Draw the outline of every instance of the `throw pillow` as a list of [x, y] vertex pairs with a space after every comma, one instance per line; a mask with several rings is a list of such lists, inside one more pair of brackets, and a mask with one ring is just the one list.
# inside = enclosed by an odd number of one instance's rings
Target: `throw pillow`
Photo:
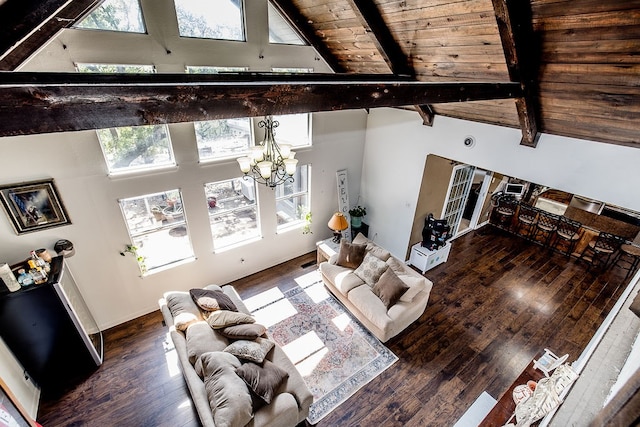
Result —
[[205, 353], [215, 351], [220, 351], [229, 345], [229, 340], [217, 333], [204, 321], [199, 321], [190, 325], [186, 330], [186, 347], [189, 361], [193, 366], [200, 356]]
[[361, 264], [365, 255], [366, 245], [360, 245], [352, 244], [343, 239], [341, 241], [339, 250], [338, 254], [337, 265], [348, 268], [355, 269]]
[[243, 313], [226, 310], [218, 310], [211, 313], [206, 320], [209, 325], [214, 329], [220, 329], [226, 327], [240, 324], [244, 324], [255, 323], [255, 319], [251, 315]]
[[164, 295], [167, 306], [173, 317], [176, 329], [184, 331], [188, 325], [196, 321], [201, 320], [201, 314], [198, 308], [187, 292], [174, 291]]
[[220, 334], [230, 339], [238, 340], [242, 339], [247, 340], [254, 340], [259, 337], [263, 335], [266, 331], [266, 327], [263, 325], [254, 323], [252, 324], [243, 324], [230, 326], [217, 330]]
[[182, 312], [173, 318], [175, 328], [180, 331], [185, 331], [190, 325], [195, 323], [201, 320], [191, 313], [186, 312]]
[[265, 360], [262, 366], [249, 362], [245, 363], [236, 370], [236, 374], [245, 381], [248, 387], [266, 403], [270, 404], [276, 390], [289, 375], [286, 371], [276, 365], [268, 360]]
[[385, 305], [387, 309], [397, 303], [403, 293], [407, 292], [408, 286], [403, 281], [399, 279], [392, 269], [388, 268], [380, 277], [376, 284], [372, 288], [373, 293], [380, 298], [380, 299]]
[[229, 296], [222, 291], [197, 288], [194, 288], [189, 291], [193, 300], [202, 310], [207, 311], [225, 310], [234, 311], [239, 311]]
[[195, 368], [197, 373], [203, 378], [209, 404], [211, 408], [215, 426], [233, 427], [246, 425], [253, 419], [252, 402], [251, 394], [245, 382], [234, 371], [241, 366], [241, 362], [234, 356], [228, 353], [220, 352], [204, 353], [197, 361]]
[[239, 340], [232, 343], [223, 350], [224, 351], [232, 354], [238, 358], [258, 363], [262, 363], [270, 350], [274, 347], [275, 343], [267, 339], [262, 338], [258, 338], [254, 341], [244, 340]]
[[382, 274], [387, 268], [388, 266], [386, 263], [375, 256], [369, 253], [367, 253], [364, 258], [360, 266], [353, 272], [371, 287], [374, 286]]
[[408, 271], [406, 265], [392, 257], [386, 261], [389, 266], [396, 274], [409, 288], [400, 298], [400, 301], [407, 302], [411, 302], [418, 293], [426, 288], [426, 278], [416, 273], [414, 275], [413, 270]]

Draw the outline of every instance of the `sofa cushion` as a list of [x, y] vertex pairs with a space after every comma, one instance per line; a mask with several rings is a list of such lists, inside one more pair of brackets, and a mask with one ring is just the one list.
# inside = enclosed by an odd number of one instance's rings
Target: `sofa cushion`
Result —
[[225, 310], [218, 310], [211, 313], [206, 320], [210, 326], [214, 329], [218, 329], [230, 326], [241, 324], [255, 323], [255, 319], [251, 315], [244, 313]]
[[361, 286], [352, 290], [348, 295], [348, 299], [362, 315], [377, 327], [383, 331], [387, 329], [391, 319], [387, 313], [387, 309], [383, 302], [375, 295], [369, 286]]
[[340, 243], [340, 247], [338, 253], [337, 265], [348, 268], [356, 269], [360, 265], [363, 260], [365, 255], [366, 245], [362, 245], [352, 244], [343, 239]]
[[252, 324], [242, 324], [229, 326], [219, 329], [218, 328], [218, 333], [229, 339], [238, 340], [242, 339], [247, 340], [254, 340], [259, 337], [263, 335], [266, 331], [266, 326], [256, 323]]
[[393, 256], [387, 260], [387, 263], [394, 272], [409, 288], [400, 298], [401, 301], [406, 302], [411, 302], [416, 295], [427, 288], [427, 283], [428, 281], [424, 276], [420, 275], [409, 267], [395, 258]]
[[262, 366], [252, 362], [243, 363], [240, 367], [236, 369], [236, 374], [246, 383], [248, 387], [266, 403], [270, 404], [275, 392], [278, 388], [289, 375], [287, 372], [268, 360], [264, 360]]
[[173, 292], [169, 292], [164, 295], [165, 300], [173, 318], [176, 329], [183, 331], [192, 323], [202, 319], [201, 313], [197, 306], [191, 298], [188, 292], [182, 292], [177, 291]]
[[370, 253], [383, 261], [387, 261], [391, 256], [390, 252], [383, 248], [377, 245], [372, 241], [365, 237], [362, 233], [359, 233], [353, 241], [353, 243], [358, 244], [362, 244], [366, 245], [366, 251]]
[[369, 253], [367, 253], [359, 267], [353, 273], [362, 279], [362, 280], [370, 286], [374, 286], [382, 274], [388, 267], [388, 266], [385, 262], [373, 255]]
[[204, 354], [197, 360], [195, 368], [199, 375], [204, 378], [204, 384], [216, 427], [238, 427], [247, 425], [253, 417], [251, 394], [245, 382], [234, 371], [241, 366], [241, 362], [231, 354], [223, 352], [210, 352]]
[[395, 304], [400, 298], [409, 288], [394, 272], [391, 268], [387, 268], [373, 287], [372, 290], [374, 294], [380, 298], [385, 305], [387, 309]]
[[215, 351], [222, 351], [230, 342], [224, 337], [218, 334], [204, 321], [199, 321], [188, 326], [185, 333], [186, 335], [186, 345], [189, 362], [193, 365], [203, 353]]
[[257, 363], [262, 363], [269, 352], [273, 348], [275, 344], [274, 342], [263, 338], [258, 338], [254, 341], [246, 340], [238, 340], [233, 342], [223, 350], [234, 355], [240, 359], [251, 361]]
[[345, 295], [355, 287], [363, 285], [364, 281], [353, 273], [353, 269], [349, 269], [325, 262], [319, 266], [321, 272], [333, 285], [339, 292]]
[[232, 301], [230, 297], [220, 290], [213, 290], [198, 288], [194, 288], [189, 291], [192, 298], [199, 308], [206, 311], [226, 310], [233, 311], [239, 311]]

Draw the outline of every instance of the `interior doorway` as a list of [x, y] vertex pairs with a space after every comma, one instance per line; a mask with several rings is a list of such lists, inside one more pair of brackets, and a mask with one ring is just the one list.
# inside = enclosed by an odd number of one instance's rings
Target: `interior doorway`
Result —
[[472, 180], [470, 190], [467, 197], [461, 220], [456, 233], [453, 237], [458, 236], [477, 228], [492, 177], [492, 172], [476, 168]]

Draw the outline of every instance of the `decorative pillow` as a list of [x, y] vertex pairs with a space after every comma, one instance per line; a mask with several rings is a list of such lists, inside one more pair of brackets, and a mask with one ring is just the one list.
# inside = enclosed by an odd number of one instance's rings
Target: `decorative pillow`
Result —
[[362, 244], [366, 245], [366, 252], [370, 253], [383, 261], [387, 261], [391, 256], [390, 252], [376, 244], [361, 233], [359, 233], [356, 237], [352, 242], [352, 244]]
[[411, 302], [418, 293], [426, 288], [426, 279], [417, 273], [408, 272], [405, 265], [396, 259], [392, 257], [386, 261], [389, 266], [396, 274], [400, 280], [401, 280], [410, 288], [400, 297], [400, 301], [407, 302]]
[[405, 293], [409, 287], [394, 273], [392, 269], [388, 268], [380, 277], [376, 284], [372, 288], [373, 293], [380, 298], [380, 299], [385, 305], [387, 309], [397, 303], [403, 293]]
[[244, 324], [255, 323], [255, 319], [251, 315], [239, 312], [230, 311], [226, 310], [218, 310], [210, 313], [206, 320], [209, 325], [214, 329], [220, 329], [229, 326]]
[[239, 311], [229, 296], [222, 291], [197, 288], [194, 288], [189, 291], [194, 302], [204, 311], [213, 311], [220, 310]]
[[254, 341], [242, 340], [235, 341], [225, 348], [224, 351], [232, 354], [240, 359], [247, 360], [258, 363], [262, 363], [270, 350], [274, 347], [275, 343], [267, 339], [262, 338], [258, 338]]
[[375, 256], [367, 252], [360, 266], [353, 272], [371, 287], [374, 286], [382, 274], [388, 267], [386, 263]]
[[[167, 307], [173, 316], [176, 329], [184, 331], [189, 324], [196, 321], [201, 320], [201, 315], [199, 310], [187, 292], [182, 292], [176, 291], [167, 293], [164, 295], [167, 305]], [[184, 317], [179, 315], [184, 314]]]
[[348, 268], [355, 269], [361, 264], [365, 255], [366, 245], [360, 245], [352, 244], [343, 239], [340, 243], [340, 246], [338, 254], [337, 265]]
[[223, 336], [217, 333], [204, 321], [199, 321], [190, 325], [186, 330], [186, 347], [189, 361], [193, 366], [200, 356], [205, 353], [215, 351], [220, 351], [229, 345], [229, 340]]
[[289, 375], [286, 371], [276, 365], [268, 360], [265, 360], [262, 366], [249, 362], [245, 363], [235, 370], [236, 373], [247, 385], [251, 390], [263, 400], [266, 404], [270, 404], [273, 397], [277, 389]]
[[204, 380], [205, 388], [210, 406], [213, 410], [212, 413], [216, 427], [221, 426], [228, 427], [245, 426], [253, 419], [252, 398], [249, 389], [244, 381], [234, 371], [241, 366], [241, 362], [234, 356], [228, 353], [220, 352], [210, 352], [202, 355], [196, 362], [196, 371]]
[[180, 331], [185, 331], [190, 325], [201, 320], [191, 313], [186, 312], [182, 312], [173, 318], [175, 328]]
[[225, 337], [236, 340], [254, 340], [259, 337], [263, 335], [266, 331], [266, 327], [263, 325], [254, 323], [252, 324], [244, 324], [229, 326], [218, 330], [219, 333]]

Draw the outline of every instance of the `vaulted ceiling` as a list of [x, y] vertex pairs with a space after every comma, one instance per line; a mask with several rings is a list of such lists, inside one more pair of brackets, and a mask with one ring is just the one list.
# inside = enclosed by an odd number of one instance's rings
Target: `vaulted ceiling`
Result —
[[[158, 93], [135, 93], [129, 98], [121, 96], [150, 81], [130, 81], [131, 86], [118, 85], [118, 91], [97, 76], [87, 78], [68, 90], [68, 77], [59, 74], [39, 77], [13, 72], [0, 74], [0, 123], [31, 116], [38, 109], [50, 110], [50, 98], [66, 99], [57, 114], [86, 106], [75, 104], [78, 94], [104, 95], [104, 105], [127, 102], [132, 115], [138, 115], [134, 124], [157, 121], [183, 121], [199, 118], [200, 104], [218, 99], [217, 90], [229, 90], [241, 94], [251, 90], [256, 96], [252, 116], [264, 111], [258, 100], [266, 96], [287, 97], [291, 112], [386, 106], [415, 108], [428, 126], [441, 115], [523, 129], [522, 143], [534, 147], [540, 132], [640, 148], [640, 0], [531, 0], [530, 4], [517, 0], [276, 0], [272, 1], [339, 76], [316, 76], [316, 86], [292, 79], [285, 81], [258, 74], [219, 82], [214, 76], [196, 81], [174, 76], [149, 76], [162, 81], [164, 86], [154, 86]], [[100, 0], [0, 0], [0, 70], [14, 70], [61, 29], [69, 26], [98, 4]], [[178, 93], [187, 86], [195, 93], [208, 93], [202, 100], [174, 115], [168, 110], [182, 105], [159, 105], [168, 93]], [[49, 130], [45, 127], [26, 131], [0, 129], [0, 135], [68, 130], [67, 126]], [[96, 123], [69, 125], [78, 129], [96, 127]], [[338, 95], [326, 89], [337, 84], [341, 87]], [[138, 114], [142, 104], [148, 113]], [[16, 105], [31, 109], [15, 110]], [[249, 113], [239, 108], [235, 113]]]

